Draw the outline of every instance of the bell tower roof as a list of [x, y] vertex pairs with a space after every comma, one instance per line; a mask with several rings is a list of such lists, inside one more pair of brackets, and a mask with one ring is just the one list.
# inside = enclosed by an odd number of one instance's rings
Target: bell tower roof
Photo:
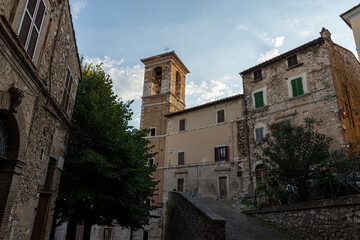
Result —
[[183, 63], [180, 59], [176, 54], [175, 51], [172, 51], [161, 54], [157, 55], [142, 59], [140, 61], [146, 65], [151, 64], [153, 61], [155, 65], [155, 63], [161, 60], [162, 61], [166, 59], [173, 59], [173, 60], [181, 69], [184, 73], [185, 74], [191, 73], [190, 72]]

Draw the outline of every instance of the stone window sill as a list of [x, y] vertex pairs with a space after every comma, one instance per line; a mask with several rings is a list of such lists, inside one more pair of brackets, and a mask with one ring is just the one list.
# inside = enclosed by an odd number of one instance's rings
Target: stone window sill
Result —
[[299, 63], [290, 67], [287, 67], [286, 70], [289, 70], [303, 65], [303, 63]]

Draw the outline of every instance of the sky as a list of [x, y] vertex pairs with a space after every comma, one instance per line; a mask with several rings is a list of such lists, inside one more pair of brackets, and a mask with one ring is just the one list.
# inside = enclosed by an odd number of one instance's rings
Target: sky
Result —
[[240, 72], [319, 37], [319, 33], [323, 26], [330, 31], [334, 42], [350, 50], [356, 55], [354, 38], [351, 30], [339, 16], [339, 15], [360, 3], [354, 0], [255, 0], [251, 1], [235, 0], [125, 0], [70, 0], [73, 20], [79, 53], [86, 61], [96, 64], [103, 62], [102, 68], [109, 74], [113, 81], [114, 91], [122, 101], [135, 100], [131, 107], [134, 114], [130, 125], [139, 128], [144, 75], [144, 67], [140, 59], [174, 50], [182, 61], [190, 71], [186, 78], [186, 108], [191, 107], [222, 98], [241, 93], [243, 87]]

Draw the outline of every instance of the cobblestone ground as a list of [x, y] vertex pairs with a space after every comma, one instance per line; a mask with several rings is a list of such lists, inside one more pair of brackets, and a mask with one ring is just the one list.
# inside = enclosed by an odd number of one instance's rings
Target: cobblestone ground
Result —
[[238, 210], [231, 206], [239, 200], [222, 200], [204, 199], [196, 198], [196, 201], [207, 207], [226, 219], [226, 239], [229, 240], [288, 240], [293, 239], [288, 236], [282, 233], [277, 232], [267, 227], [260, 225], [257, 221], [250, 217], [243, 214]]

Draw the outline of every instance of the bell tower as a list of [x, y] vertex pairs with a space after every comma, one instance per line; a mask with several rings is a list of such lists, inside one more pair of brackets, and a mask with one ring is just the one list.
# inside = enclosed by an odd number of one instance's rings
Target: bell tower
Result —
[[160, 167], [154, 174], [155, 180], [160, 181], [156, 187], [158, 190], [153, 200], [153, 205], [161, 206], [163, 191], [163, 170], [160, 168], [164, 166], [165, 137], [167, 129], [167, 119], [164, 115], [173, 112], [183, 110], [185, 109], [185, 79], [186, 75], [189, 71], [173, 51], [140, 60], [145, 64], [144, 84], [142, 101], [140, 129], [150, 129], [148, 139], [154, 147], [151, 151], [159, 153], [150, 161]]

